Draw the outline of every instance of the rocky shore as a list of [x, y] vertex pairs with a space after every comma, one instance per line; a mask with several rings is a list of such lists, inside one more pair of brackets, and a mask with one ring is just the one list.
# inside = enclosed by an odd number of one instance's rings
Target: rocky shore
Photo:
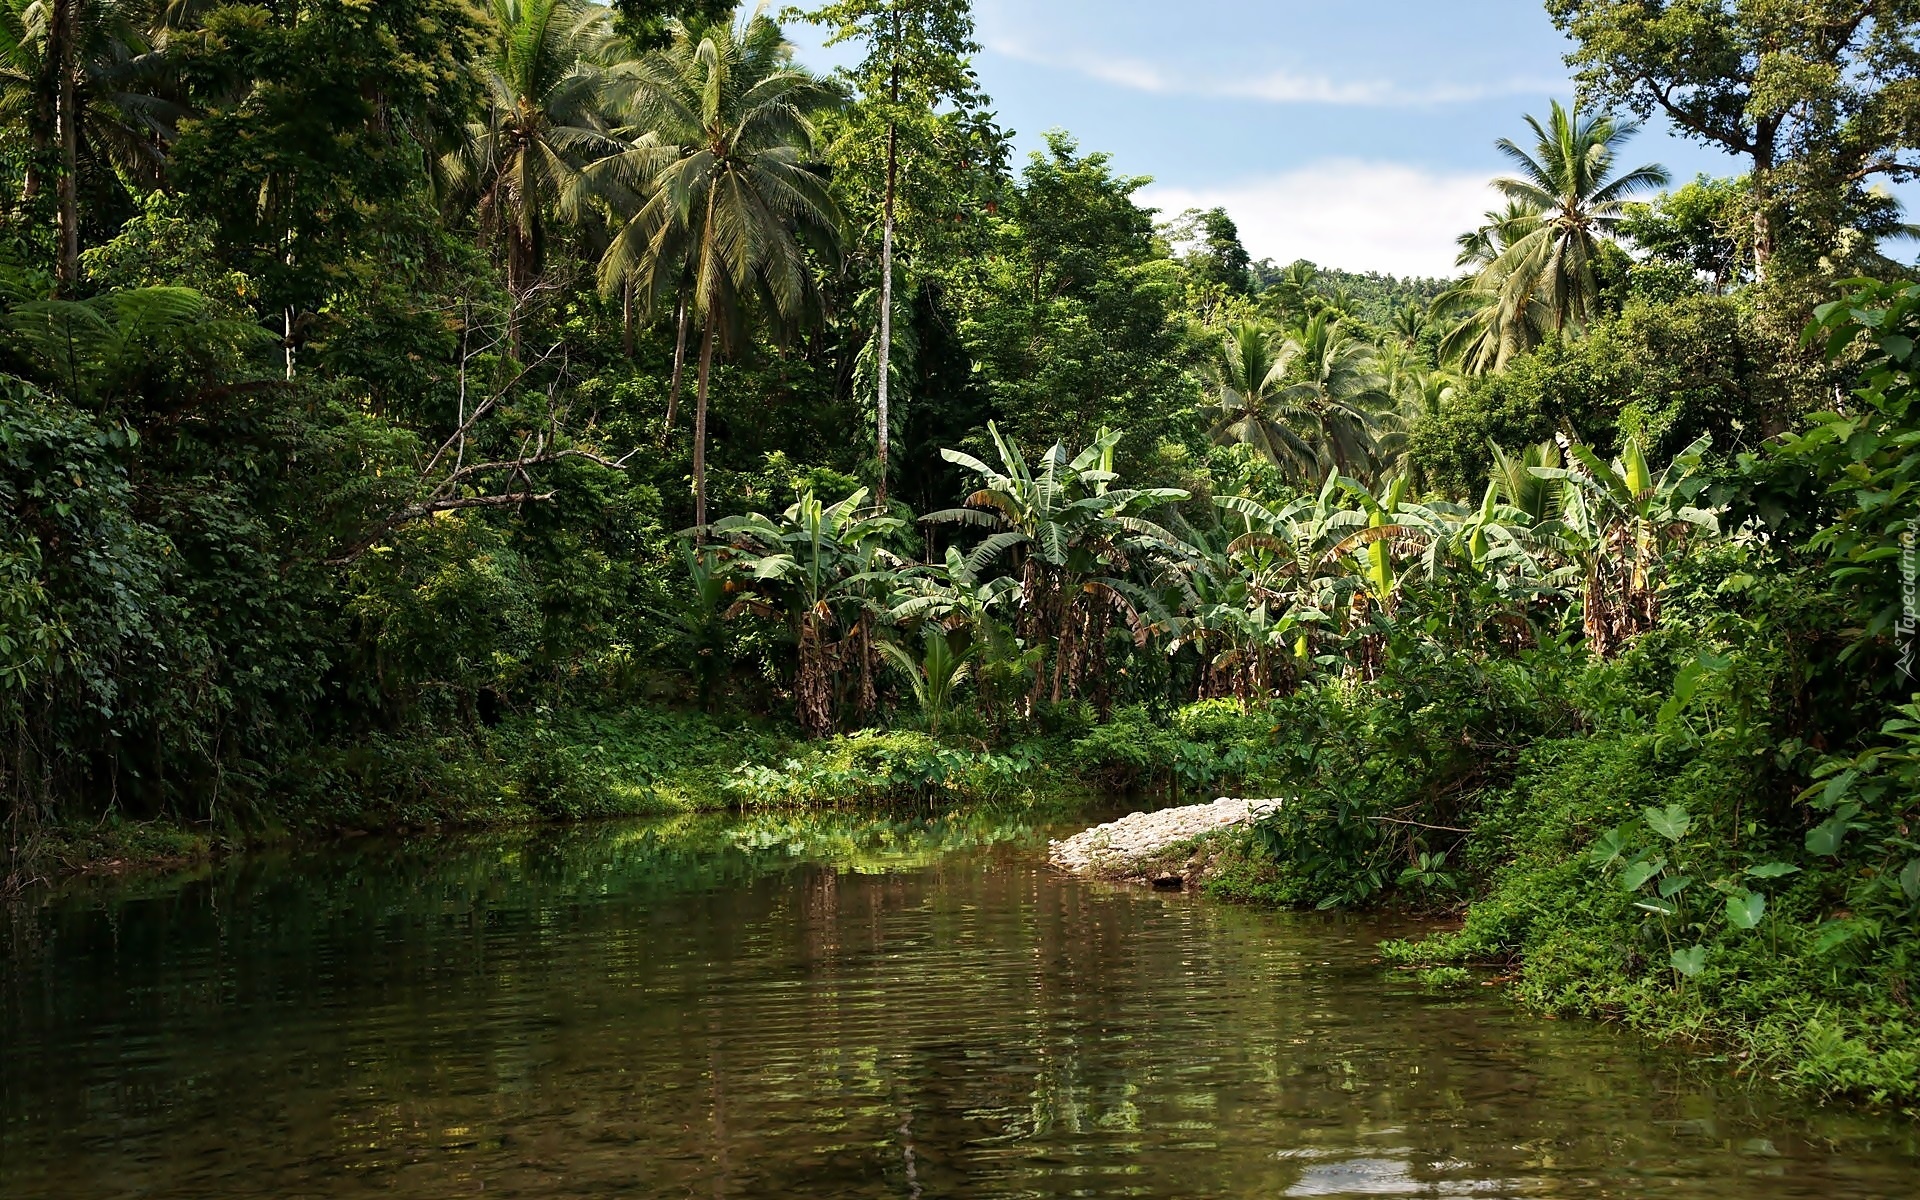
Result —
[[1250, 800], [1222, 797], [1212, 802], [1131, 814], [1050, 844], [1049, 861], [1057, 867], [1076, 874], [1116, 879], [1137, 879], [1165, 887], [1179, 887], [1195, 880], [1205, 866], [1206, 853], [1200, 844], [1208, 836], [1247, 823], [1278, 802], [1267, 800]]

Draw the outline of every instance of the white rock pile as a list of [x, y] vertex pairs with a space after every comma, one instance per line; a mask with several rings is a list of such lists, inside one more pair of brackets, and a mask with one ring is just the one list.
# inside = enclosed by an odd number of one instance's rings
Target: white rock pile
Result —
[[1131, 865], [1155, 855], [1173, 844], [1248, 821], [1279, 802], [1221, 797], [1214, 802], [1135, 813], [1050, 843], [1049, 861], [1060, 868], [1079, 874], [1112, 874], [1126, 871]]

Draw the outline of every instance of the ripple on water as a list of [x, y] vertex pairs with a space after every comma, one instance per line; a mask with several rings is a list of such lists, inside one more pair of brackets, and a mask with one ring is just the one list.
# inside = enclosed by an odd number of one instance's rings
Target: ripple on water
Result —
[[1381, 927], [1363, 921], [1278, 915], [1070, 879], [1041, 866], [1042, 838], [969, 835], [958, 820], [888, 828], [887, 852], [916, 865], [893, 871], [852, 833], [809, 840], [841, 852], [793, 854], [777, 835], [671, 837], [628, 826], [441, 841], [425, 848], [365, 845], [291, 862], [243, 865], [176, 887], [51, 899], [17, 910], [0, 975], [0, 1196], [39, 1197], [494, 1196], [1637, 1196], [1860, 1199], [1911, 1194], [1920, 1152], [1910, 1128], [1861, 1116], [1809, 1114], [1603, 1028], [1528, 1020], [1483, 997], [1435, 998], [1384, 974], [1371, 958]]

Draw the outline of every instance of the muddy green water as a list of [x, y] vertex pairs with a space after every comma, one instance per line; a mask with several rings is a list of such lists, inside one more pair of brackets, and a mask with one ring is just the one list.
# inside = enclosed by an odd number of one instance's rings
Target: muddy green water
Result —
[[1805, 1108], [1610, 1028], [1526, 1018], [1484, 991], [1435, 996], [1372, 961], [1383, 927], [1366, 921], [1284, 915], [1062, 878], [1042, 867], [1043, 833], [1020, 815], [970, 814], [923, 821], [776, 818], [628, 825], [378, 844], [236, 863], [184, 880], [90, 884], [11, 906], [0, 945], [0, 1197], [51, 1197], [1251, 1197], [1338, 1196], [1885, 1198], [1920, 1196], [1920, 1138], [1908, 1123]]

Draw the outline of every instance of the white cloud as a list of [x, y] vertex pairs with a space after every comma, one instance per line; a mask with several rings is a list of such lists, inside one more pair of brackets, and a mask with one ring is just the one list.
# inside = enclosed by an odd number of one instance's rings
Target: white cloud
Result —
[[986, 38], [984, 45], [991, 52], [1031, 64], [1071, 71], [1106, 83], [1152, 94], [1267, 101], [1272, 103], [1378, 107], [1421, 107], [1511, 95], [1540, 95], [1564, 90], [1565, 81], [1516, 78], [1487, 84], [1427, 84], [1409, 86], [1387, 80], [1336, 80], [1322, 75], [1303, 75], [1276, 69], [1248, 75], [1202, 76], [1173, 71], [1138, 58], [1080, 51], [1041, 52], [1019, 39], [1002, 36]]
[[1455, 237], [1481, 222], [1482, 214], [1499, 203], [1484, 174], [1442, 173], [1391, 163], [1331, 159], [1261, 179], [1213, 187], [1148, 186], [1140, 199], [1170, 216], [1189, 208], [1224, 207], [1237, 224], [1244, 244], [1256, 260], [1269, 257], [1282, 264], [1304, 257], [1324, 266], [1404, 275], [1447, 276], [1454, 273]]

